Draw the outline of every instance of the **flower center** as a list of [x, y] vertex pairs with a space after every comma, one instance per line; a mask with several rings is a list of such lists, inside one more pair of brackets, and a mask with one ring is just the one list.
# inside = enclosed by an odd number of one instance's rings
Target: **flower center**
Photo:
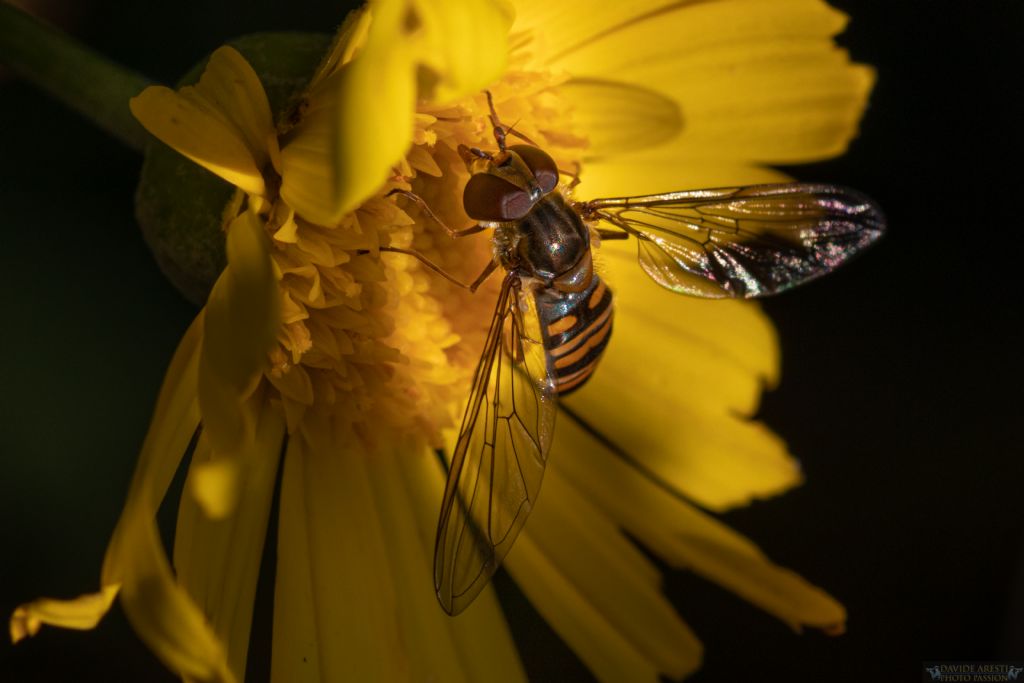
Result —
[[[387, 192], [398, 189], [414, 192], [447, 225], [460, 230], [473, 224], [462, 208], [462, 191], [470, 175], [457, 151], [459, 144], [490, 151], [497, 150], [484, 93], [446, 107], [422, 107], [417, 116], [413, 145], [382, 190], [332, 229], [299, 221], [274, 233], [276, 265], [282, 275], [283, 327], [267, 378], [280, 392], [292, 433], [310, 411], [350, 425], [373, 424], [375, 433], [396, 432], [420, 436], [433, 446], [441, 445], [441, 430], [455, 426], [492, 317], [501, 276], [499, 271], [472, 294], [431, 271], [413, 257], [400, 253], [375, 251], [380, 245], [414, 249], [459, 281], [471, 283], [494, 258], [489, 231], [454, 240], [413, 201]], [[558, 81], [549, 73], [511, 69], [491, 90], [502, 125], [526, 136], [551, 154], [562, 168], [572, 169], [582, 153], [585, 144], [566, 129], [569, 120], [552, 88]]]

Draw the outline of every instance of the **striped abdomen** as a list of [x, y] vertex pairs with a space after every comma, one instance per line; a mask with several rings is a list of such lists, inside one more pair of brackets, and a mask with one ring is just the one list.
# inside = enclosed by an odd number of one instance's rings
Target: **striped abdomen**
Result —
[[582, 292], [560, 292], [554, 289], [542, 290], [536, 297], [538, 317], [543, 334], [544, 346], [559, 394], [566, 394], [580, 387], [589, 378], [610, 338], [612, 326], [612, 292], [595, 273], [589, 286]]

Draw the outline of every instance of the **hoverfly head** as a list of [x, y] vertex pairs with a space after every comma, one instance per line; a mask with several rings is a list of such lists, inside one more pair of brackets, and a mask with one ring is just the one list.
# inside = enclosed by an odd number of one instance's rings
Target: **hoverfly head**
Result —
[[512, 221], [522, 219], [541, 198], [554, 190], [558, 182], [558, 172], [555, 162], [548, 154], [536, 147], [525, 145], [515, 145], [494, 157], [485, 169], [472, 175], [464, 191], [463, 202], [467, 215], [478, 221]]
[[557, 166], [552, 157], [538, 147], [527, 145], [514, 145], [508, 150], [518, 156], [535, 180], [544, 195], [554, 190], [558, 183], [559, 177]]
[[495, 222], [516, 221], [526, 216], [535, 203], [528, 190], [513, 183], [492, 171], [486, 171], [472, 175], [466, 186], [463, 195], [463, 206], [468, 216], [476, 221]]

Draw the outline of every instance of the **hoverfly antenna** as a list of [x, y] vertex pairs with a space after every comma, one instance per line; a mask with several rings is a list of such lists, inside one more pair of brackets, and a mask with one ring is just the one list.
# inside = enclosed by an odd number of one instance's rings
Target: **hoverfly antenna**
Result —
[[494, 106], [492, 93], [488, 90], [484, 90], [490, 112], [489, 118], [492, 125], [494, 136], [500, 152], [506, 152], [506, 144], [505, 142], [506, 132], [499, 120]]
[[509, 134], [520, 139], [532, 146], [537, 147], [541, 147], [524, 134], [515, 130], [516, 126], [521, 122], [521, 118], [508, 128], [503, 125], [498, 117], [493, 101], [493, 97], [490, 91], [484, 90], [488, 102], [488, 106], [490, 111], [489, 118], [493, 128], [494, 135], [500, 151], [505, 153], [506, 149], [506, 139]]
[[505, 134], [514, 136], [522, 140], [532, 146], [540, 148], [540, 146], [524, 134], [514, 129], [522, 119], [516, 121], [512, 126], [505, 130]]

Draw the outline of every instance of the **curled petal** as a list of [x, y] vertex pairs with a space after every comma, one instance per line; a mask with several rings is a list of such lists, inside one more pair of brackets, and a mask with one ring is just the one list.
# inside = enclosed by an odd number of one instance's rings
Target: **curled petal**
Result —
[[363, 52], [328, 77], [310, 94], [303, 123], [281, 149], [282, 180], [281, 197], [308, 221], [330, 227], [384, 184], [387, 176], [411, 143], [416, 92], [416, 77], [409, 48], [400, 44], [384, 48], [369, 42]]
[[269, 252], [269, 243], [262, 219], [249, 210], [236, 217], [229, 227], [227, 238], [227, 266], [213, 287], [203, 315], [205, 328], [199, 372], [199, 399], [205, 433], [216, 450], [226, 453], [236, 450], [254, 426], [244, 422], [241, 404], [254, 388], [266, 363], [266, 355], [275, 342], [280, 325], [280, 296]]
[[137, 633], [168, 667], [192, 680], [229, 683], [235, 680], [228, 668], [223, 649], [198, 608], [175, 578], [166, 557], [155, 522], [156, 512], [197, 428], [199, 416], [195, 398], [199, 350], [203, 329], [201, 316], [192, 325], [180, 344], [166, 376], [132, 482], [127, 501], [107, 551], [101, 576], [101, 591], [69, 602], [38, 601], [17, 612], [11, 630], [17, 635], [31, 635], [43, 623], [85, 628], [92, 626], [109, 607], [112, 597], [119, 592], [123, 608]]
[[83, 595], [71, 600], [58, 600], [42, 598], [20, 606], [15, 609], [10, 622], [10, 633], [12, 642], [16, 643], [27, 637], [36, 635], [42, 624], [46, 624], [66, 628], [85, 630], [92, 629], [109, 610], [119, 590], [119, 585], [103, 586], [99, 592]]
[[155, 522], [155, 506], [144, 505], [141, 499], [139, 505], [126, 507], [116, 533], [121, 535], [121, 556], [107, 559], [116, 565], [123, 578], [121, 590], [121, 604], [136, 632], [168, 667], [190, 679], [213, 683], [232, 683], [235, 679], [227, 665], [226, 653], [202, 612], [181, 585], [176, 582], [159, 537]]
[[197, 85], [184, 87], [177, 92], [162, 86], [151, 86], [129, 102], [133, 114], [153, 135], [185, 156], [249, 193], [262, 195], [266, 189], [261, 170], [267, 161], [266, 140], [273, 130], [271, 114], [265, 93], [255, 73], [235, 49], [223, 46], [213, 53], [202, 77]]
[[230, 46], [222, 46], [212, 53], [204, 72], [195, 87], [196, 92], [209, 102], [226, 118], [241, 135], [259, 167], [263, 167], [268, 160], [269, 148], [272, 143], [268, 143], [274, 132], [273, 119], [268, 99], [259, 78], [252, 67], [238, 51]]
[[498, 79], [504, 71], [508, 57], [507, 35], [515, 12], [502, 0], [416, 0], [413, 4], [416, 18], [423, 25], [416, 30], [422, 41], [417, 48], [418, 61], [430, 71], [429, 75], [420, 74], [420, 98], [443, 104], [477, 93]]
[[303, 121], [289, 136], [281, 150], [282, 196], [306, 220], [323, 225], [334, 225], [384, 184], [411, 145], [416, 100], [448, 102], [478, 91], [499, 77], [507, 59], [507, 31], [513, 14], [505, 3], [482, 0], [462, 0], [458, 2], [379, 0], [368, 7], [372, 17], [364, 41], [349, 61], [340, 63], [309, 92]]
[[226, 649], [229, 667], [237, 681], [244, 679], [255, 594], [284, 434], [283, 418], [264, 394], [246, 403], [246, 409], [255, 410], [256, 433], [237, 452], [228, 454], [214, 453], [206, 439], [199, 437], [185, 489], [193, 494], [183, 496], [179, 509], [174, 549], [174, 565], [179, 583], [202, 610], [218, 639]]

